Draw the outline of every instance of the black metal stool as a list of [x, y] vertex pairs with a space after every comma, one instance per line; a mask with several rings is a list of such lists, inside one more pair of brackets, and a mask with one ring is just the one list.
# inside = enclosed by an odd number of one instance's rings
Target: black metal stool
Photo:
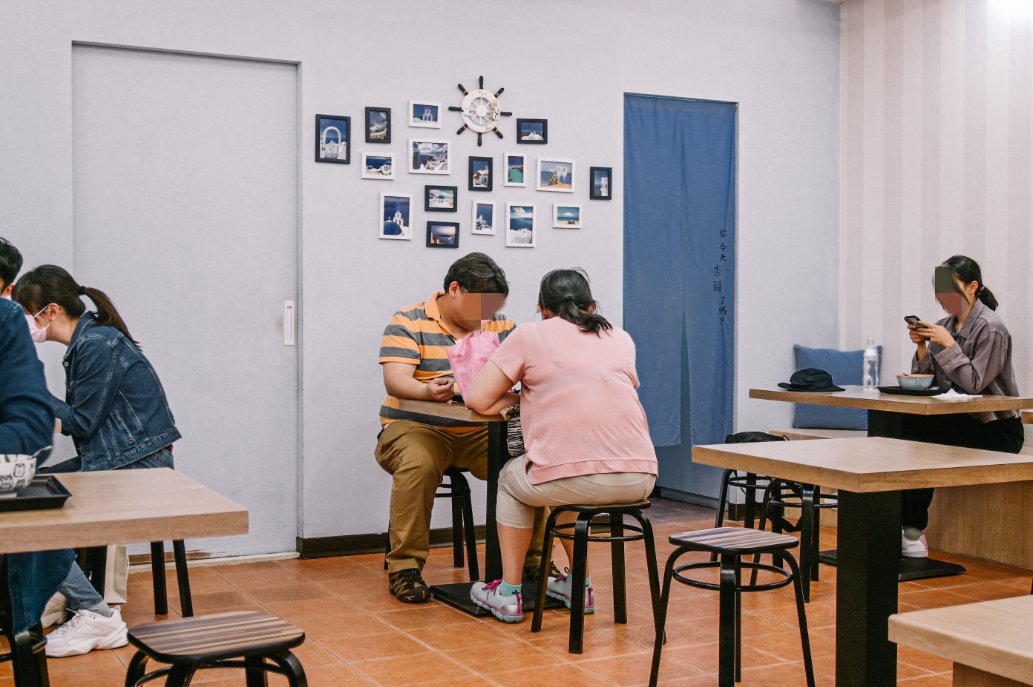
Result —
[[[654, 623], [656, 623], [659, 595], [659, 581], [654, 539], [651, 524], [642, 512], [650, 506], [650, 501], [646, 500], [637, 503], [608, 505], [568, 505], [553, 507], [546, 525], [536, 604], [533, 615], [531, 632], [539, 632], [541, 628], [547, 587], [550, 558], [554, 537], [574, 541], [572, 568], [570, 575], [571, 599], [568, 652], [581, 654], [583, 650], [585, 588], [587, 564], [587, 546], [589, 542], [603, 542], [611, 544], [611, 566], [613, 583], [615, 623], [627, 624], [624, 542], [641, 540], [645, 545]], [[605, 521], [594, 524], [607, 526], [606, 534], [595, 534], [590, 531], [594, 518], [606, 515]], [[576, 522], [556, 524], [557, 516], [565, 512], [578, 513]], [[637, 526], [624, 523], [624, 516], [629, 516], [638, 522]], [[626, 529], [636, 534], [625, 534]]]
[[741, 489], [744, 493], [744, 527], [754, 527], [755, 510], [757, 502], [756, 495], [758, 491], [764, 493], [770, 484], [771, 478], [753, 473], [742, 473], [728, 468], [723, 472], [719, 496], [719, 500], [714, 527], [723, 527], [728, 503], [728, 493], [733, 488]]
[[[138, 649], [127, 669], [125, 687], [136, 687], [156, 678], [167, 676], [167, 687], [186, 687], [197, 670], [212, 668], [243, 668], [246, 672], [246, 684], [250, 687], [265, 687], [267, 672], [285, 675], [291, 687], [308, 687], [303, 667], [290, 650], [304, 643], [305, 635], [299, 628], [270, 614], [252, 611], [224, 613], [177, 620], [168, 620], [137, 626], [129, 630], [128, 639]], [[145, 674], [147, 663], [150, 658], [170, 665]]]
[[[480, 578], [476, 546], [477, 545], [470, 486], [464, 475], [465, 470], [458, 468], [448, 468], [443, 475], [449, 480], [440, 484], [435, 494], [435, 498], [447, 498], [451, 499], [452, 517], [453, 559], [455, 568], [464, 567], [464, 538], [466, 549], [466, 558], [469, 562], [469, 574], [472, 581]], [[386, 556], [390, 551], [390, 521], [385, 546], [384, 570], [388, 569]]]
[[[168, 600], [165, 567], [164, 542], [150, 542], [150, 559], [151, 565], [155, 615], [168, 615]], [[173, 540], [172, 542], [182, 617], [193, 617], [192, 599], [184, 540]], [[91, 583], [100, 595], [104, 594], [107, 547], [92, 547], [86, 550], [88, 563], [82, 567], [89, 572]]]
[[49, 679], [45, 651], [46, 640], [42, 628], [39, 624], [21, 632], [13, 632], [14, 622], [12, 612], [9, 602], [9, 591], [7, 581], [6, 558], [0, 554], [0, 631], [7, 640], [10, 648], [8, 653], [0, 654], [0, 663], [12, 660], [15, 685], [35, 687], [49, 687]]
[[[838, 500], [835, 494], [822, 494], [820, 486], [804, 484], [776, 479], [772, 479], [765, 491], [761, 517], [758, 529], [765, 529], [766, 523], [770, 520], [773, 532], [799, 532], [801, 536], [800, 567], [803, 572], [802, 581], [805, 602], [810, 602], [810, 581], [819, 581], [820, 523], [820, 513], [822, 509], [838, 507]], [[800, 517], [795, 524], [785, 519], [785, 510], [788, 507], [800, 509]], [[756, 569], [751, 579], [754, 583], [756, 579]], [[778, 565], [777, 557], [773, 562]], [[759, 555], [753, 561], [758, 562]]]
[[[650, 687], [655, 687], [657, 683], [666, 617], [672, 578], [692, 587], [720, 591], [719, 649], [719, 687], [731, 687], [741, 678], [741, 593], [779, 589], [793, 582], [808, 687], [815, 687], [799, 567], [788, 550], [800, 544], [793, 536], [746, 528], [715, 528], [670, 536], [670, 543], [677, 547], [667, 561], [657, 618], [657, 629], [650, 676]], [[770, 583], [742, 585], [741, 568], [764, 570], [782, 575], [782, 579]], [[742, 557], [757, 554], [780, 554], [790, 567], [789, 571], [773, 565], [742, 561]], [[719, 561], [707, 561], [674, 566], [683, 553], [698, 551], [719, 555]], [[692, 579], [683, 573], [708, 568], [720, 568], [720, 583], [713, 583]]]

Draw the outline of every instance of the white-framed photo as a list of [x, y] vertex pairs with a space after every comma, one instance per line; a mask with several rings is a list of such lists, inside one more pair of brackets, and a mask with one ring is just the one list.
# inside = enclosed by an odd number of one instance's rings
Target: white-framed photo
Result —
[[504, 165], [503, 186], [527, 187], [526, 173], [528, 156], [520, 153], [504, 153], [503, 161]]
[[537, 162], [536, 189], [540, 191], [561, 192], [574, 193], [574, 160], [546, 158], [539, 157]]
[[394, 155], [389, 153], [385, 154], [367, 153], [363, 152], [361, 159], [362, 170], [361, 177], [364, 179], [371, 179], [390, 180], [395, 179], [395, 174]]
[[448, 140], [440, 139], [410, 138], [409, 143], [409, 173], [446, 175], [451, 173], [451, 146]]
[[578, 229], [582, 228], [582, 205], [560, 204], [553, 204], [553, 228]]
[[473, 201], [472, 206], [471, 226], [473, 235], [495, 235], [495, 201]]
[[441, 116], [442, 108], [441, 103], [428, 101], [409, 101], [409, 126], [420, 128], [441, 128]]
[[380, 227], [379, 239], [412, 240], [412, 195], [404, 194], [396, 194], [380, 193], [380, 211], [379, 215]]
[[506, 247], [534, 247], [536, 243], [535, 208], [533, 203], [514, 204], [506, 203]]

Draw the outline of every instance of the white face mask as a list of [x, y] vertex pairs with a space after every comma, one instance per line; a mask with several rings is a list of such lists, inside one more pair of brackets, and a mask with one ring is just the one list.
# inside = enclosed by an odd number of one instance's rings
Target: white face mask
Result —
[[35, 316], [25, 315], [29, 329], [31, 338], [35, 343], [40, 344], [47, 341], [47, 331], [51, 323], [48, 322], [45, 327], [39, 327], [36, 323], [36, 318], [46, 310], [46, 307], [41, 310]]

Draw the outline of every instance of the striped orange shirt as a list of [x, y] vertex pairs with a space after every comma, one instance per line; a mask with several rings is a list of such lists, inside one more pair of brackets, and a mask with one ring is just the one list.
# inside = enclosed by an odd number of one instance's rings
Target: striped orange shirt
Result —
[[[433, 379], [453, 375], [446, 350], [457, 342], [442, 323], [437, 298], [445, 293], [438, 291], [424, 302], [406, 307], [395, 313], [386, 326], [381, 340], [379, 363], [400, 363], [416, 365], [414, 377], [417, 381], [426, 382]], [[436, 426], [462, 428], [466, 431], [476, 425], [401, 411], [397, 397], [387, 395], [380, 410], [380, 423], [385, 425], [396, 419], [415, 420]], [[498, 332], [500, 343], [515, 328], [516, 324], [499, 313], [493, 319], [482, 323], [482, 331]]]

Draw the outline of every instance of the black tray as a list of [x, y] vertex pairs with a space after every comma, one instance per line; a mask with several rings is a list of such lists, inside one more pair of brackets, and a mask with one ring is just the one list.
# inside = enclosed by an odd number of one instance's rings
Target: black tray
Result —
[[0, 512], [6, 512], [62, 508], [71, 493], [52, 475], [41, 475], [34, 477], [31, 483], [26, 487], [16, 490], [14, 496], [0, 496]]
[[904, 395], [921, 396], [933, 396], [945, 393], [949, 389], [946, 387], [933, 386], [927, 389], [921, 390], [916, 390], [904, 389], [899, 386], [878, 386], [878, 390], [883, 393]]

